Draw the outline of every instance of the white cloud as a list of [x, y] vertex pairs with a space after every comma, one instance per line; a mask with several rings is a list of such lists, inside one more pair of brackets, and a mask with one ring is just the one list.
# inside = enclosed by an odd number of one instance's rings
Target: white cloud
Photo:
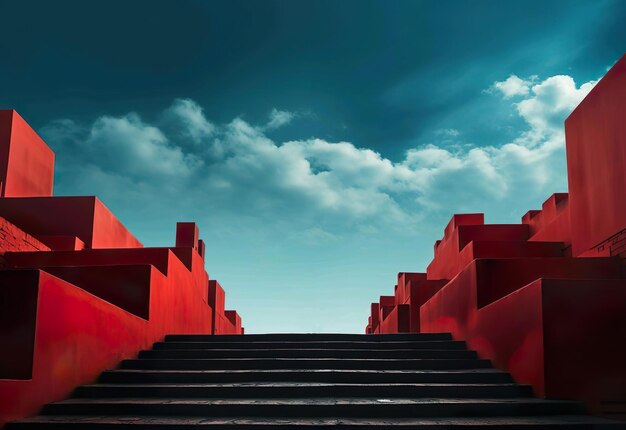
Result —
[[292, 112], [277, 110], [275, 107], [270, 113], [268, 122], [265, 126], [265, 129], [270, 130], [279, 128], [288, 124], [295, 118], [296, 114]]
[[[207, 120], [199, 106], [191, 100], [177, 100], [163, 112], [164, 123], [149, 124], [133, 113], [118, 117], [103, 116], [87, 127], [68, 120], [54, 121], [41, 132], [57, 151], [59, 163], [67, 178], [81, 176], [83, 181], [61, 181], [63, 193], [92, 193], [116, 196], [107, 187], [135, 188], [153, 205], [158, 201], [171, 212], [185, 205], [205, 217], [223, 215], [231, 221], [239, 217], [261, 220], [308, 233], [294, 236], [308, 242], [334, 237], [347, 231], [362, 232], [416, 231], [428, 219], [440, 214], [446, 218], [453, 212], [490, 210], [517, 211], [519, 216], [534, 203], [565, 187], [563, 119], [595, 84], [589, 81], [578, 88], [570, 76], [554, 76], [529, 87], [523, 98], [514, 103], [507, 102], [513, 90], [501, 90], [506, 104], [528, 125], [516, 138], [498, 145], [477, 146], [469, 144], [450, 145], [463, 134], [458, 129], [445, 129], [437, 134], [443, 140], [408, 150], [403, 158], [395, 162], [372, 150], [358, 147], [349, 142], [332, 142], [315, 138], [279, 143], [269, 138], [265, 131], [287, 124], [295, 114], [275, 109], [266, 125], [254, 126], [239, 118], [218, 127]], [[521, 85], [516, 91], [519, 96], [525, 91]], [[85, 169], [85, 163], [98, 167]]]
[[215, 131], [215, 126], [205, 118], [202, 108], [195, 102], [189, 99], [176, 99], [170, 107], [166, 109], [163, 115], [166, 121], [177, 122], [182, 125], [182, 129], [194, 142], [198, 143], [211, 136]]
[[450, 137], [452, 138], [460, 136], [460, 131], [456, 129], [452, 128], [449, 128], [445, 129], [439, 129], [435, 131], [435, 134], [438, 135], [446, 137]]
[[530, 126], [532, 131], [541, 135], [549, 135], [555, 133], [562, 133], [566, 117], [589, 92], [597, 81], [586, 82], [578, 88], [572, 77], [565, 75], [558, 75], [549, 78], [540, 83], [532, 86], [532, 95], [516, 104], [518, 113]]
[[515, 75], [510, 75], [506, 80], [494, 83], [492, 88], [502, 93], [505, 98], [510, 98], [516, 96], [523, 96], [529, 94], [530, 88], [533, 82], [534, 77], [528, 80], [522, 79]]

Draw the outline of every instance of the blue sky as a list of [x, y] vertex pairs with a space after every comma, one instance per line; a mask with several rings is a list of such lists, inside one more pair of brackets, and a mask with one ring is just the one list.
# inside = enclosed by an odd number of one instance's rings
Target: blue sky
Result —
[[553, 192], [566, 190], [563, 119], [624, 52], [626, 3], [618, 1], [283, 1], [109, 1], [101, 3], [79, 1], [21, 2], [0, 1], [0, 108], [16, 108], [57, 152], [56, 195], [98, 195], [147, 246], [173, 244], [175, 221], [197, 220], [207, 247], [207, 271], [227, 290], [227, 307], [239, 310], [248, 332], [312, 331], [361, 332], [366, 324], [370, 301], [392, 292], [397, 271], [423, 271], [432, 257], [432, 246], [453, 212], [485, 212], [487, 222], [516, 222]]

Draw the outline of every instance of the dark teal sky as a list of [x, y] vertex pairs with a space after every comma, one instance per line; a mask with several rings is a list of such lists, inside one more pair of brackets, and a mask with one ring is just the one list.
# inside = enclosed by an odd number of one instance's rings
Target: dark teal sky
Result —
[[16, 108], [57, 152], [57, 194], [98, 194], [147, 245], [167, 244], [173, 241], [173, 222], [196, 219], [209, 246], [208, 271], [226, 287], [229, 304], [238, 308], [249, 331], [362, 331], [370, 303], [380, 294], [392, 294], [395, 272], [423, 270], [432, 256], [432, 244], [454, 211], [486, 211], [488, 220], [516, 223], [527, 209], [538, 207], [550, 193], [566, 189], [561, 122], [599, 77], [626, 51], [626, 3], [622, 1], [251, 1], [0, 1], [0, 108]]
[[349, 139], [395, 157], [417, 138], [425, 136], [433, 125], [464, 119], [478, 122], [474, 135], [489, 134], [483, 118], [468, 117], [463, 106], [475, 102], [475, 92], [513, 70], [519, 75], [554, 74], [575, 71], [575, 78], [586, 81], [595, 77], [624, 52], [626, 4], [620, 1], [328, 1], [122, 1], [92, 2], [63, 0], [50, 2], [0, 1], [2, 66], [0, 70], [0, 103], [22, 110], [36, 126], [59, 116], [90, 120], [101, 114], [124, 114], [130, 109], [150, 118], [175, 97], [191, 97], [203, 106], [209, 118], [224, 122], [240, 114], [255, 122], [277, 105], [286, 110], [315, 112], [317, 120], [284, 134], [311, 135], [337, 140]]

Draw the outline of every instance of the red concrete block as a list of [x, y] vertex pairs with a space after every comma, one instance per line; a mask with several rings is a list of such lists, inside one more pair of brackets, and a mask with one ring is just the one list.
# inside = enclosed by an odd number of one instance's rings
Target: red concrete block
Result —
[[478, 224], [482, 219], [482, 214], [469, 214], [466, 219], [456, 214], [448, 224], [444, 233], [444, 238], [435, 249], [435, 255], [427, 270], [428, 279], [452, 279], [469, 261], [458, 259], [461, 252], [471, 241], [495, 241], [522, 242], [528, 240], [530, 230], [528, 225], [501, 225], [497, 224], [489, 225]]
[[203, 261], [205, 260], [206, 246], [204, 241], [203, 240], [199, 240], [198, 243], [198, 252], [200, 255]]
[[40, 240], [48, 246], [51, 250], [60, 251], [68, 251], [81, 250], [85, 249], [85, 243], [77, 237], [73, 236], [44, 235], [43, 235], [39, 235], [38, 238]]
[[542, 214], [544, 223], [548, 224], [556, 219], [559, 213], [560, 213], [564, 210], [567, 210], [569, 206], [569, 198], [568, 193], [553, 193], [542, 205]]
[[219, 283], [215, 280], [208, 280], [208, 303], [213, 310], [213, 334], [228, 334], [230, 331], [227, 318], [225, 316], [225, 292]]
[[410, 299], [410, 291], [407, 290], [407, 287], [410, 281], [417, 281], [426, 280], [426, 273], [404, 272], [399, 272], [397, 278], [397, 284], [395, 292], [395, 302], [398, 304], [403, 304], [407, 303]]
[[402, 272], [398, 274], [398, 288], [396, 292], [396, 303], [409, 306], [408, 317], [409, 327], [408, 332], [420, 332], [420, 321], [419, 310], [421, 306], [446, 284], [449, 280], [428, 280], [425, 273], [412, 273]]
[[371, 321], [371, 329], [372, 333], [378, 333], [379, 331], [380, 317], [380, 307], [379, 303], [371, 303], [371, 311], [370, 315]]
[[[13, 338], [23, 346], [15, 345], [15, 354], [0, 354], [0, 368], [7, 379], [0, 380], [0, 425], [7, 421], [34, 414], [45, 404], [66, 398], [76, 386], [93, 382], [103, 369], [115, 367], [121, 359], [134, 357], [140, 349], [146, 349], [169, 333], [211, 333], [211, 310], [204, 301], [196, 299], [195, 288], [191, 279], [178, 276], [175, 287], [165, 276], [155, 276], [151, 292], [149, 320], [138, 317], [59, 278], [42, 271], [0, 271], [0, 317], [9, 324], [1, 324], [3, 346]], [[172, 312], [172, 303], [177, 303], [176, 312]], [[24, 361], [22, 365], [16, 366], [17, 358]], [[29, 361], [31, 365], [30, 378], [27, 373]], [[179, 264], [178, 271], [185, 267]]]
[[153, 279], [158, 276], [155, 267], [148, 265], [125, 265], [123, 266], [84, 266], [54, 267], [42, 268], [48, 273], [66, 281], [130, 313], [147, 320], [150, 316], [150, 299], [153, 286]]
[[384, 314], [386, 308], [390, 308], [394, 306], [395, 306], [395, 296], [380, 296], [379, 301], [379, 310], [378, 321], [379, 327], [378, 325], [379, 333], [381, 328], [383, 319], [383, 312]]
[[226, 310], [225, 315], [229, 322], [232, 324], [233, 330], [232, 334], [241, 334], [242, 332], [241, 322], [241, 318], [235, 310]]
[[534, 234], [534, 230], [536, 230], [532, 227], [532, 223], [536, 222], [538, 220], [534, 220], [534, 218], [541, 214], [542, 210], [529, 210], [527, 213], [522, 216], [522, 223], [531, 225], [531, 235]]
[[476, 273], [478, 307], [483, 307], [540, 278], [594, 279], [618, 279], [622, 277], [624, 268], [622, 261], [617, 258], [591, 258], [585, 259], [563, 258], [538, 258], [516, 259], [511, 258], [507, 259], [481, 259], [474, 262]]
[[190, 247], [198, 250], [199, 234], [199, 230], [196, 223], [190, 222], [178, 222], [176, 226], [176, 247]]
[[208, 289], [209, 294], [208, 299], [209, 305], [213, 308], [215, 312], [223, 314], [225, 310], [225, 293], [223, 289], [219, 283], [215, 280], [209, 280]]
[[33, 197], [31, 198], [6, 198], [0, 199], [0, 215], [30, 234], [36, 236], [75, 236], [84, 242], [88, 248], [137, 248], [142, 247], [141, 243], [134, 237], [100, 200], [95, 197]]
[[54, 169], [54, 153], [37, 134], [21, 117], [15, 110], [0, 110], [0, 197], [18, 197], [51, 196], [53, 191]]
[[626, 181], [626, 124], [624, 120], [626, 116], [626, 86], [623, 81], [626, 74], [626, 56], [623, 56], [604, 76], [565, 121], [566, 144], [573, 256], [578, 256], [626, 228], [626, 200], [623, 195]]
[[464, 340], [484, 358], [490, 359], [496, 367], [510, 371], [517, 382], [531, 384], [538, 396], [584, 400], [594, 411], [599, 411], [600, 400], [626, 400], [626, 368], [622, 365], [626, 347], [622, 339], [626, 328], [626, 317], [623, 312], [626, 301], [626, 280], [550, 279], [538, 279], [481, 309], [476, 306], [476, 283], [471, 282], [473, 266], [464, 271], [421, 308], [422, 332], [451, 331], [455, 339]]
[[[87, 249], [80, 251], [56, 251], [44, 253], [38, 252], [10, 252], [5, 254], [8, 267], [18, 269], [31, 269], [47, 267], [77, 266], [116, 265], [129, 264], [127, 265], [151, 264], [163, 274], [168, 275], [172, 256], [179, 257], [169, 248], [133, 248], [129, 249]], [[180, 260], [188, 267], [187, 262]]]
[[569, 206], [569, 197], [567, 193], [555, 193], [543, 203], [543, 209], [538, 211], [533, 209], [522, 217], [522, 223], [528, 225], [530, 230], [530, 236], [529, 241], [562, 242], [565, 256], [571, 256], [571, 236]]
[[457, 214], [453, 215], [451, 219], [447, 225], [444, 230], [444, 239], [450, 238], [452, 234], [459, 226], [464, 225], [484, 225], [484, 213], [476, 213], [474, 214]]
[[380, 306], [391, 306], [395, 305], [395, 296], [380, 296], [379, 301]]
[[380, 333], [392, 334], [401, 333], [406, 333], [410, 331], [410, 307], [407, 303], [402, 305], [392, 306], [383, 306], [382, 311], [382, 318], [380, 326]]

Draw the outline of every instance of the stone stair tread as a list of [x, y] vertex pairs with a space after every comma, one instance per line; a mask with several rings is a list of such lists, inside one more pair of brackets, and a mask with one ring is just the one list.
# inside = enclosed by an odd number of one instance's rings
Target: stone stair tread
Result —
[[[452, 340], [451, 333], [417, 333], [385, 334], [349, 334], [333, 333], [313, 334], [299, 333], [295, 334], [289, 333], [268, 333], [266, 334], [246, 334], [247, 339], [251, 341], [260, 340], [287, 341], [293, 341], [299, 339], [309, 340], [313, 337], [318, 340], [351, 341], [368, 341], [372, 342], [381, 341], [399, 341], [407, 340], [411, 341], [430, 340]], [[229, 340], [241, 340], [240, 335], [196, 335], [170, 334], [165, 337], [165, 341], [175, 341], [179, 340], [190, 341], [215, 341], [219, 342]]]
[[[348, 352], [352, 351], [359, 352], [367, 352], [370, 350], [364, 349], [334, 348], [300, 348], [296, 349], [290, 348], [207, 348], [199, 348], [200, 349], [170, 350], [155, 349], [147, 351], [152, 351], [165, 352], [163, 351], [204, 352], [208, 351], [213, 352], [224, 352], [243, 351], [247, 352], [256, 351], [288, 352], [299, 351], [318, 351], [341, 352]], [[426, 349], [422, 350], [395, 348], [389, 349], [372, 349], [371, 352], [405, 352], [418, 353], [423, 351], [436, 352], [472, 352], [471, 350], [461, 349], [463, 350], [437, 349]]]
[[[587, 416], [582, 403], [564, 400], [548, 400], [532, 397], [531, 386], [514, 383], [509, 373], [494, 369], [490, 361], [472, 357], [446, 358], [413, 358], [440, 351], [451, 356], [461, 351], [472, 355], [463, 342], [454, 344], [456, 349], [435, 349], [442, 345], [451, 346], [450, 334], [433, 335], [444, 344], [428, 344], [428, 348], [408, 348], [406, 343], [383, 344], [388, 339], [414, 341], [418, 339], [434, 339], [429, 335], [282, 335], [213, 336], [197, 335], [167, 337], [165, 342], [133, 359], [121, 361], [120, 368], [104, 372], [97, 383], [78, 387], [73, 398], [46, 405], [41, 416], [10, 424], [7, 429], [130, 429], [138, 427], [168, 430], [201, 426], [230, 429], [258, 427], [271, 428], [328, 428], [335, 427], [371, 429], [395, 427], [427, 429], [458, 428], [470, 429], [571, 428], [581, 429], [624, 428], [623, 423]], [[253, 357], [182, 358], [196, 353], [207, 354], [212, 350], [224, 354], [242, 351]], [[282, 357], [283, 352], [292, 353], [297, 348], [299, 354], [314, 354], [320, 351], [330, 356], [316, 357]], [[348, 343], [355, 338], [378, 343], [372, 348], [361, 343], [358, 349]], [[407, 358], [387, 358], [384, 351], [409, 354]], [[370, 349], [384, 358], [372, 358], [366, 354]], [[172, 358], [145, 358], [154, 354], [163, 354]], [[364, 357], [341, 358], [354, 352]], [[257, 351], [264, 351], [265, 357], [255, 357]], [[211, 341], [198, 344], [186, 341], [207, 340]], [[320, 344], [327, 339], [338, 344]], [[223, 340], [233, 340], [240, 345], [229, 344]], [[315, 343], [303, 346], [302, 339]], [[283, 343], [295, 340], [291, 348]], [[268, 348], [267, 340], [277, 341]], [[265, 342], [252, 346], [259, 338]]]
[[383, 345], [388, 346], [408, 346], [415, 345], [420, 346], [423, 344], [446, 345], [464, 345], [464, 341], [448, 340], [427, 340], [421, 341], [417, 340], [411, 341], [369, 341], [365, 340], [353, 341], [333, 341], [329, 340], [323, 341], [307, 341], [303, 340], [295, 341], [246, 341], [244, 342], [235, 340], [231, 341], [223, 341], [217, 340], [209, 342], [207, 341], [197, 341], [191, 340], [187, 341], [179, 340], [169, 340], [171, 341], [157, 342], [154, 345], [208, 345], [221, 344], [244, 345], [252, 345], [291, 346], [309, 345], [352, 346], [358, 345], [371, 346]]
[[122, 384], [108, 383], [101, 383], [85, 385], [82, 387], [88, 387], [92, 388], [103, 387], [119, 388], [123, 387], [142, 388], [166, 388], [177, 387], [182, 388], [187, 387], [191, 388], [204, 387], [210, 388], [243, 387], [336, 387], [340, 386], [351, 387], [516, 387], [525, 386], [515, 383], [339, 383], [317, 382], [245, 382], [243, 383], [145, 383], [141, 384], [137, 383]]
[[504, 374], [508, 373], [498, 369], [490, 368], [462, 369], [428, 370], [414, 369], [308, 369], [305, 368], [301, 369], [235, 369], [217, 370], [203, 369], [199, 370], [179, 369], [170, 370], [158, 369], [120, 369], [110, 370], [107, 372], [124, 373], [149, 373], [196, 374], [250, 373], [335, 373], [358, 374], [460, 374], [470, 373], [479, 374]]
[[504, 426], [544, 426], [563, 428], [568, 425], [594, 425], [593, 429], [610, 428], [624, 428], [624, 423], [617, 422], [600, 418], [582, 415], [527, 416], [523, 417], [512, 416], [496, 417], [448, 417], [426, 418], [341, 418], [337, 417], [319, 418], [266, 418], [244, 417], [213, 418], [192, 416], [179, 416], [175, 417], [153, 416], [71, 415], [54, 415], [52, 416], [40, 416], [23, 420], [19, 423], [24, 425], [53, 423], [66, 424], [135, 425], [140, 426], [144, 425], [215, 426], [233, 426], [238, 425], [261, 426], [299, 426], [303, 427], [326, 426], [347, 426], [366, 427], [384, 426], [415, 427], [422, 428], [426, 426], [446, 428], [448, 426], [475, 428], [479, 426], [493, 427]]
[[247, 405], [336, 405], [377, 405], [381, 404], [400, 405], [449, 404], [515, 404], [578, 405], [578, 402], [566, 400], [549, 400], [529, 397], [515, 398], [404, 398], [377, 398], [355, 397], [337, 398], [339, 397], [318, 398], [243, 398], [215, 399], [211, 398], [203, 399], [193, 398], [187, 399], [183, 398], [171, 399], [149, 398], [134, 398], [72, 398], [50, 404], [52, 405], [67, 404], [148, 404], [187, 405], [222, 405], [226, 404]]
[[213, 362], [226, 361], [230, 362], [234, 361], [241, 362], [276, 361], [308, 361], [331, 362], [410, 362], [439, 362], [466, 361], [487, 362], [487, 360], [476, 358], [421, 358], [417, 359], [403, 358], [338, 358], [326, 357], [322, 358], [314, 357], [234, 357], [230, 358], [145, 358], [126, 360], [124, 362], [154, 362], [158, 361], [171, 362], [181, 362], [200, 361]]

